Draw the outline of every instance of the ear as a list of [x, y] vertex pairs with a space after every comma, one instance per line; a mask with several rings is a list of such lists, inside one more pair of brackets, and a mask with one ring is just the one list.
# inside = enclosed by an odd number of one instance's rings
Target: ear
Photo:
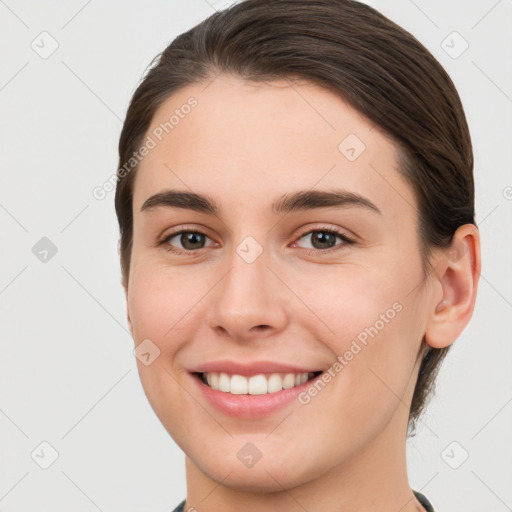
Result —
[[432, 300], [430, 306], [430, 313], [425, 334], [425, 343], [434, 348], [443, 348], [453, 343], [460, 335], [470, 320], [475, 306], [477, 287], [481, 269], [480, 238], [477, 226], [470, 224], [465, 224], [456, 230], [449, 248], [441, 252], [433, 273], [439, 292]]

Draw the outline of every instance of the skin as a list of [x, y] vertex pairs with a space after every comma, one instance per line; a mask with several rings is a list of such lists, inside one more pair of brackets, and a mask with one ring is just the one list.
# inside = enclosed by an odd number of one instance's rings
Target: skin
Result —
[[[335, 95], [313, 84], [284, 81], [265, 83], [246, 82], [232, 76], [220, 75], [207, 86], [198, 83], [174, 93], [158, 110], [147, 133], [165, 121], [193, 95], [199, 104], [142, 160], [135, 179], [133, 248], [127, 295], [127, 318], [136, 346], [148, 337], [161, 352], [151, 365], [137, 364], [145, 393], [161, 422], [186, 455], [187, 505], [200, 512], [261, 511], [371, 511], [424, 510], [413, 495], [407, 478], [405, 448], [409, 408], [423, 352], [427, 345], [439, 348], [454, 342], [473, 313], [480, 262], [479, 232], [474, 225], [461, 226], [455, 235], [462, 257], [451, 258], [448, 250], [433, 252], [433, 271], [427, 278], [423, 275], [417, 230], [417, 205], [413, 190], [397, 170], [397, 153], [392, 141], [373, 124]], [[403, 307], [308, 405], [295, 402], [262, 419], [237, 419], [215, 410], [196, 389], [186, 369], [215, 359], [270, 360], [301, 366], [328, 369], [366, 327], [372, 326], [396, 302]], [[299, 190], [328, 190], [336, 188], [360, 194], [374, 203], [381, 213], [359, 206], [330, 207], [275, 215], [269, 206], [284, 195]], [[206, 194], [220, 204], [219, 216], [170, 206], [141, 211], [142, 204], [151, 196], [168, 189]], [[177, 236], [162, 246], [157, 243], [178, 230], [200, 231], [207, 235], [192, 255]], [[349, 161], [337, 148], [348, 134], [355, 134], [367, 147], [355, 161]], [[313, 238], [323, 228], [336, 229], [356, 241], [350, 245], [336, 237], [329, 254]], [[248, 235], [254, 238], [264, 251], [253, 263], [246, 263], [235, 250]], [[262, 458], [250, 469], [240, 462], [236, 453], [249, 441], [262, 452]], [[184, 254], [168, 251], [173, 247]]]

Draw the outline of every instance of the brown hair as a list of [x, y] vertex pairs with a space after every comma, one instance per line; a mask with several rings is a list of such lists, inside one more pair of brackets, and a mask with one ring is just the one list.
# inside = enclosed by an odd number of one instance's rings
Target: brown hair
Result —
[[[169, 96], [187, 85], [209, 82], [221, 71], [251, 81], [269, 81], [281, 79], [303, 79], [333, 92], [372, 121], [397, 144], [399, 151], [399, 169], [413, 188], [418, 203], [418, 230], [425, 275], [430, 272], [429, 259], [432, 247], [448, 247], [456, 228], [467, 223], [475, 224], [474, 210], [473, 154], [469, 131], [461, 102], [453, 82], [435, 58], [416, 38], [371, 7], [353, 0], [245, 0], [213, 15], [178, 37], [155, 59], [132, 97], [119, 141], [119, 163], [115, 203], [120, 230], [120, 254], [124, 289], [128, 288], [133, 229], [132, 196], [137, 165], [129, 172], [121, 168], [140, 147], [156, 111]], [[439, 367], [449, 348], [428, 350], [422, 362], [410, 410], [410, 426], [414, 432], [415, 423], [432, 392]]]

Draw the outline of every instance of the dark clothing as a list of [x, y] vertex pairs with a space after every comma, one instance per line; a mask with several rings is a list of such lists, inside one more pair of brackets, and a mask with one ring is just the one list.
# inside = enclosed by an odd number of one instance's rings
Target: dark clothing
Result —
[[[432, 506], [425, 496], [419, 492], [413, 491], [416, 497], [426, 510], [428, 512], [435, 512]], [[185, 512], [184, 508], [186, 500], [183, 500], [173, 512]]]
[[426, 497], [422, 494], [416, 491], [413, 491], [416, 497], [426, 510], [428, 512], [435, 512], [434, 509], [431, 504]]

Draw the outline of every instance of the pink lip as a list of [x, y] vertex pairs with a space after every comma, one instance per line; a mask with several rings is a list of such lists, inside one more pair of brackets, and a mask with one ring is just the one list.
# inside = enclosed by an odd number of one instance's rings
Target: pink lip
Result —
[[267, 416], [297, 400], [297, 396], [311, 385], [319, 378], [321, 378], [321, 374], [303, 384], [284, 390], [274, 393], [270, 393], [262, 395], [237, 395], [212, 389], [202, 381], [200, 376], [191, 374], [192, 380], [209, 403], [222, 413], [237, 418], [254, 419]]
[[277, 362], [265, 361], [257, 361], [242, 363], [225, 360], [220, 360], [200, 365], [193, 369], [189, 370], [192, 373], [199, 373], [222, 372], [232, 375], [234, 374], [246, 376], [250, 376], [263, 373], [311, 373], [324, 370], [321, 368], [302, 368], [297, 366], [285, 365]]

